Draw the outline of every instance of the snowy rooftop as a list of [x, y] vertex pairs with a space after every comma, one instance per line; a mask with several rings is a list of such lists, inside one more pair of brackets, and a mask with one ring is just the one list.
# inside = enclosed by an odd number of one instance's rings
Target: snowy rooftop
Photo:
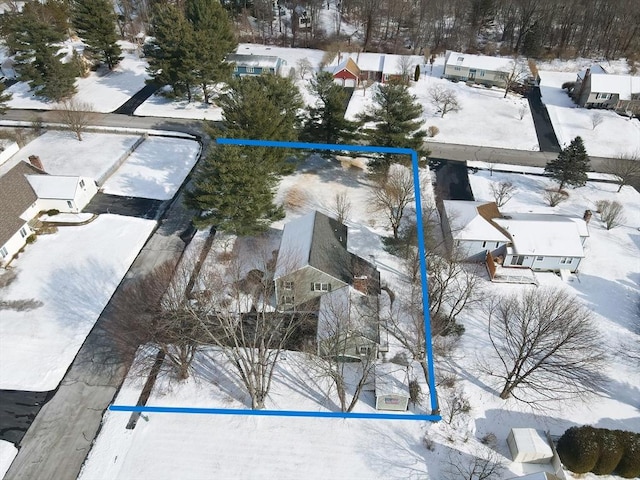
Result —
[[506, 214], [501, 218], [497, 218], [493, 221], [504, 228], [511, 236], [514, 249], [517, 254], [524, 255], [571, 257], [584, 257], [584, 252], [580, 237], [578, 224], [571, 219], [563, 216], [548, 214], [540, 214], [520, 213]]
[[403, 69], [403, 62], [407, 61], [407, 64], [410, 68], [410, 73], [412, 73], [416, 65], [420, 65], [424, 63], [424, 57], [417, 55], [409, 55], [405, 56], [401, 55], [386, 55], [383, 67], [383, 74], [388, 74], [393, 75], [402, 73]]
[[478, 207], [491, 204], [491, 202], [473, 201], [460, 201], [447, 200], [443, 201], [445, 213], [449, 221], [453, 237], [458, 240], [475, 240], [507, 242], [511, 240], [479, 213]]
[[640, 93], [640, 77], [628, 75], [591, 74], [591, 92], [610, 93], [618, 93], [621, 100], [631, 100], [631, 93]]
[[338, 64], [342, 62], [347, 58], [351, 58], [358, 66], [363, 71], [383, 72], [385, 61], [385, 55], [378, 53], [359, 53], [355, 52], [353, 53], [340, 53], [334, 60], [334, 64]]
[[77, 186], [80, 179], [76, 176], [63, 176], [41, 175], [28, 175], [27, 179], [38, 197], [44, 199], [59, 199], [68, 200], [74, 198]]
[[340, 334], [362, 336], [378, 343], [379, 337], [377, 323], [371, 320], [376, 317], [375, 312], [378, 300], [376, 296], [367, 296], [350, 286], [346, 286], [332, 291], [321, 296], [318, 314], [317, 340], [328, 339]]
[[449, 65], [487, 70], [500, 71], [506, 71], [511, 69], [513, 64], [513, 59], [508, 57], [503, 58], [490, 56], [485, 56], [461, 53], [452, 51], [447, 51], [445, 63]]
[[375, 365], [375, 390], [376, 396], [393, 395], [400, 395], [409, 397], [408, 375], [406, 367], [392, 363], [380, 363]]
[[226, 57], [227, 62], [232, 62], [238, 65], [261, 68], [276, 68], [281, 59], [276, 56], [263, 55], [245, 54], [231, 54]]
[[554, 455], [549, 444], [544, 436], [544, 433], [532, 428], [512, 428], [511, 431], [519, 453], [533, 453], [550, 457]]
[[607, 73], [601, 65], [597, 64], [592, 65], [586, 69], [582, 70], [578, 73], [578, 78], [583, 79], [587, 73], [588, 70], [592, 75], [595, 74], [607, 74]]

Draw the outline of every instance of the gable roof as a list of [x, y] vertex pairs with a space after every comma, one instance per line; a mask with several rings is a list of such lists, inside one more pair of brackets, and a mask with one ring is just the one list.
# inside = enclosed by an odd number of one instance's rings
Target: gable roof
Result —
[[633, 93], [640, 93], [640, 77], [628, 75], [595, 74], [591, 74], [591, 92], [602, 93], [608, 93], [619, 94], [620, 100], [630, 100]]
[[495, 202], [469, 201], [445, 200], [443, 202], [444, 212], [447, 217], [452, 233], [453, 238], [457, 240], [474, 240], [487, 241], [506, 242], [511, 241], [509, 237], [493, 220], [501, 216]]
[[358, 78], [360, 75], [360, 69], [352, 58], [348, 57], [347, 59], [342, 62], [338, 65], [333, 67], [329, 67], [328, 70], [334, 75], [341, 71], [345, 70]]
[[226, 58], [226, 62], [232, 62], [239, 66], [259, 68], [272, 68], [277, 69], [278, 64], [282, 61], [279, 57], [275, 56], [246, 54], [229, 54]]
[[37, 200], [36, 194], [30, 185], [26, 177], [28, 175], [47, 175], [26, 162], [20, 162], [0, 177], [0, 246], [4, 245], [26, 222], [19, 217]]
[[39, 175], [26, 175], [28, 181], [38, 198], [47, 199], [53, 199], [70, 200], [74, 198], [80, 178], [76, 176], [61, 176]]
[[398, 75], [402, 73], [403, 67], [403, 62], [405, 58], [409, 60], [408, 65], [410, 68], [409, 72], [413, 77], [415, 66], [424, 63], [424, 57], [417, 55], [391, 55], [386, 55], [383, 67], [383, 74], [392, 75]]
[[375, 363], [375, 396], [395, 395], [407, 397], [410, 397], [409, 389], [408, 368], [392, 363]]
[[563, 216], [550, 214], [517, 213], [509, 214], [505, 213], [502, 218], [493, 220], [505, 229], [511, 237], [514, 251], [520, 255], [550, 256], [563, 257], [584, 257], [584, 252], [578, 222], [574, 219]]
[[580, 80], [583, 80], [587, 73], [592, 74], [605, 74], [607, 73], [605, 69], [599, 64], [594, 64], [589, 67], [583, 70], [579, 71], [577, 75]]
[[448, 65], [494, 71], [509, 71], [513, 65], [513, 59], [509, 57], [497, 57], [481, 55], [465, 54], [453, 51], [446, 51], [445, 64]]
[[320, 297], [318, 316], [317, 339], [320, 341], [332, 338], [338, 335], [352, 338], [358, 336], [366, 338], [378, 344], [380, 340], [377, 316], [377, 297], [363, 294], [352, 287], [346, 286], [327, 293]]

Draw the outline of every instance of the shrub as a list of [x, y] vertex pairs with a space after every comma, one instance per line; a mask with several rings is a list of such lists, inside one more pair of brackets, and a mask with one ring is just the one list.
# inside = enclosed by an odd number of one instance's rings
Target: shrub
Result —
[[306, 191], [299, 187], [293, 186], [286, 194], [284, 204], [286, 208], [296, 211], [301, 209], [309, 203], [309, 197]]
[[46, 214], [49, 216], [54, 216], [59, 214], [61, 212], [57, 209], [50, 209], [46, 211]]
[[622, 204], [616, 201], [610, 201], [604, 200], [596, 203], [602, 221], [605, 225], [606, 229], [610, 230], [622, 224], [625, 220], [623, 213], [623, 208]]
[[416, 378], [410, 380], [409, 384], [409, 388], [410, 402], [414, 405], [421, 404], [422, 398], [422, 392], [421, 387]]
[[619, 435], [620, 431], [600, 429], [599, 432], [600, 440], [600, 454], [597, 462], [591, 471], [598, 475], [607, 475], [613, 473], [622, 458], [625, 451], [621, 436]]
[[568, 195], [564, 192], [560, 192], [555, 190], [544, 190], [543, 197], [546, 202], [552, 207], [556, 206], [567, 199]]
[[616, 474], [624, 478], [633, 478], [640, 477], [640, 434], [623, 431], [618, 431], [618, 434], [624, 447], [624, 452], [622, 457], [615, 470]]
[[28, 236], [25, 241], [26, 241], [27, 244], [31, 244], [35, 242], [37, 239], [37, 238], [36, 234], [32, 234]]
[[427, 128], [427, 136], [431, 138], [435, 137], [439, 132], [439, 128], [436, 126], [432, 125]]
[[570, 82], [565, 82], [562, 84], [562, 88], [563, 90], [567, 90], [568, 92], [572, 91], [575, 87], [576, 82], [574, 81], [568, 81]]
[[558, 441], [557, 449], [560, 459], [567, 469], [575, 473], [586, 473], [592, 470], [597, 463], [600, 452], [596, 429], [590, 426], [585, 426], [581, 427], [572, 427], [568, 429]]

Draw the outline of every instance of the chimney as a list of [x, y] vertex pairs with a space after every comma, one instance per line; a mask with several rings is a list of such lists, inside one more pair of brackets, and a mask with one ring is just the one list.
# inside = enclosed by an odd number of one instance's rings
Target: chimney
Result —
[[45, 171], [42, 163], [38, 155], [30, 155], [28, 158], [31, 165], [36, 168], [42, 171], [43, 172]]
[[583, 219], [587, 224], [589, 223], [592, 216], [592, 211], [588, 209], [584, 211]]

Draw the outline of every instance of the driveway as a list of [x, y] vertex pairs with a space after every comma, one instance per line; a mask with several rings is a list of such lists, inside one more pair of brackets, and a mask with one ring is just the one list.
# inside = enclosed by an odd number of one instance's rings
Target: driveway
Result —
[[98, 193], [82, 211], [97, 214], [104, 214], [108, 213], [147, 219], [157, 219], [159, 215], [166, 207], [167, 201], [134, 197], [126, 197], [101, 193]]
[[551, 122], [546, 108], [541, 99], [540, 87], [535, 87], [530, 90], [528, 99], [535, 127], [539, 145], [541, 151], [546, 152], [553, 152], [558, 153], [561, 149]]

